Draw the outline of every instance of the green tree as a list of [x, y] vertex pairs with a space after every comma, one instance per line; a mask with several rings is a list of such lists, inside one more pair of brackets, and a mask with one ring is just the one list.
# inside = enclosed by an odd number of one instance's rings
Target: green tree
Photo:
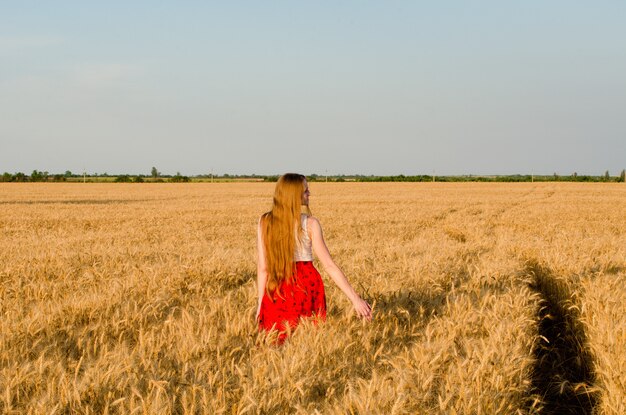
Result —
[[132, 181], [131, 177], [129, 175], [123, 174], [125, 175], [121, 175], [117, 176], [114, 182], [123, 183], [128, 183]]
[[609, 181], [610, 179], [610, 175], [608, 170], [606, 171], [605, 172], [604, 177], [604, 181]]
[[154, 178], [152, 179], [157, 179], [159, 175], [159, 173], [156, 167], [152, 167], [151, 172], [151, 176]]
[[624, 169], [623, 168], [619, 177], [618, 182], [622, 182], [622, 183], [626, 182], [626, 170]]
[[189, 177], [181, 175], [180, 172], [176, 172], [176, 175], [172, 176], [170, 180], [170, 182], [188, 182], [190, 181]]

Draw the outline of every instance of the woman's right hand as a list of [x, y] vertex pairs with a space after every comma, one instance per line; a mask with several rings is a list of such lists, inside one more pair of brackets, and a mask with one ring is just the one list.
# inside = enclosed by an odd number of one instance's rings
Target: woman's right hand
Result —
[[372, 316], [372, 312], [371, 307], [367, 302], [359, 297], [352, 303], [357, 314], [360, 318], [363, 318], [369, 321], [371, 321]]
[[255, 320], [258, 322], [260, 314], [261, 305], [261, 301], [259, 301], [258, 304], [255, 317]]

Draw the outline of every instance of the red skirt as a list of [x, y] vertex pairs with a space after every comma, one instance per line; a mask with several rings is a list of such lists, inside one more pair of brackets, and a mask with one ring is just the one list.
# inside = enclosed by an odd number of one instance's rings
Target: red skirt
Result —
[[320, 275], [311, 261], [296, 261], [293, 283], [289, 284], [285, 281], [280, 285], [271, 298], [265, 293], [262, 299], [259, 317], [259, 329], [268, 331], [277, 330], [279, 343], [283, 342], [287, 335], [287, 331], [295, 329], [301, 318], [309, 317], [326, 318], [326, 303], [324, 286]]

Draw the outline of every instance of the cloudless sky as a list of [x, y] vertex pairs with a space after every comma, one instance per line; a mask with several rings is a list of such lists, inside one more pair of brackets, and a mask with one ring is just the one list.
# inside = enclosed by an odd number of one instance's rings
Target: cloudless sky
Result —
[[0, 2], [0, 171], [94, 172], [148, 174], [153, 165], [166, 174], [277, 174], [289, 171], [336, 174], [537, 174], [618, 174], [626, 165], [626, 2], [622, 1], [371, 1], [110, 1]]

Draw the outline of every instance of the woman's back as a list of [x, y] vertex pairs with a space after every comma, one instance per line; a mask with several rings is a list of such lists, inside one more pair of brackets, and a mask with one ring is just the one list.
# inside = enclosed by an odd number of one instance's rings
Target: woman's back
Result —
[[308, 232], [308, 215], [303, 213], [301, 216], [300, 226], [302, 227], [302, 236], [300, 239], [297, 237], [298, 233], [296, 229], [296, 245], [294, 255], [294, 261], [313, 261], [312, 244], [311, 239]]

